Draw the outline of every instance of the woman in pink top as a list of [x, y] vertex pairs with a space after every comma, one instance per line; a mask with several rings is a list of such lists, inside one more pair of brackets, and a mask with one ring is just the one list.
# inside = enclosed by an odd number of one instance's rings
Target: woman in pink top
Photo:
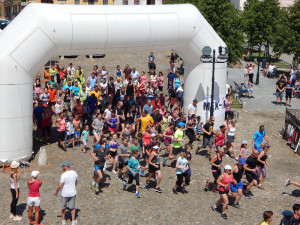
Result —
[[[29, 186], [29, 191], [27, 203], [29, 208], [28, 215], [28, 219], [29, 217], [30, 224], [40, 225], [42, 225], [38, 223], [39, 219], [40, 203], [40, 195], [39, 190], [42, 184], [42, 181], [36, 179], [39, 174], [39, 171], [34, 171], [31, 173], [32, 179], [28, 180], [27, 182], [28, 188]], [[33, 206], [35, 209], [35, 221], [32, 220], [33, 210]]]
[[213, 140], [213, 147], [217, 149], [218, 151], [219, 149], [219, 148], [223, 146], [224, 142], [226, 129], [225, 125], [221, 125], [219, 128], [221, 129], [219, 131], [215, 133]]
[[217, 183], [219, 186], [219, 190], [220, 198], [217, 202], [212, 208], [213, 211], [217, 211], [218, 206], [222, 203], [224, 202], [222, 209], [222, 212], [221, 217], [225, 219], [227, 219], [226, 210], [229, 202], [228, 199], [228, 195], [230, 188], [231, 183], [235, 184], [233, 185], [237, 185], [237, 184], [236, 180], [233, 177], [233, 175], [231, 171], [232, 169], [230, 165], [226, 165], [224, 168], [224, 173], [217, 179]]
[[250, 64], [248, 68], [248, 69], [249, 83], [250, 81], [253, 85], [254, 68], [254, 65], [252, 64]]
[[142, 71], [141, 77], [140, 77], [142, 82], [146, 85], [147, 81], [147, 77], [144, 71]]
[[59, 138], [59, 146], [61, 149], [62, 147], [64, 151], [66, 151], [65, 142], [65, 135], [66, 123], [66, 119], [64, 113], [60, 113], [59, 116], [56, 121], [56, 125], [58, 126], [57, 130], [59, 135], [58, 134]]

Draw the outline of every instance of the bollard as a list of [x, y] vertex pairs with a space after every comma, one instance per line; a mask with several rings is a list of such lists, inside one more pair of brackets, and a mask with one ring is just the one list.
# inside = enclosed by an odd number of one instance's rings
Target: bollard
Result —
[[89, 55], [89, 58], [92, 59], [93, 59], [93, 55]]
[[39, 151], [38, 165], [41, 166], [46, 166], [47, 164], [47, 160], [46, 149], [43, 147], [41, 147]]
[[64, 56], [62, 54], [61, 59], [62, 60], [64, 60]]

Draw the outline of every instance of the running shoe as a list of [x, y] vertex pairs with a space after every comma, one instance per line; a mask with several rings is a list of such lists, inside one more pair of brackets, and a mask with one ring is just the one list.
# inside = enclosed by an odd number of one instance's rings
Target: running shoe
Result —
[[73, 150], [76, 150], [76, 148], [77, 147], [73, 146]]
[[22, 217], [21, 217], [17, 215], [18, 216], [14, 216], [13, 219], [13, 221], [17, 221], [22, 220]]
[[91, 184], [90, 187], [91, 189], [95, 191], [95, 185]]
[[285, 188], [286, 187], [290, 185], [290, 181], [292, 180], [288, 179], [285, 184]]
[[96, 193], [99, 193], [99, 185], [95, 185], [94, 190]]
[[118, 177], [117, 180], [119, 181], [123, 181], [123, 179]]
[[118, 173], [114, 170], [111, 171], [115, 174], [116, 174]]
[[75, 221], [72, 221], [72, 225], [77, 225], [77, 220], [73, 220]]
[[158, 186], [155, 190], [155, 192], [162, 193], [162, 191]]
[[163, 163], [163, 167], [165, 167], [167, 162], [167, 159], [164, 158]]
[[138, 192], [136, 192], [135, 196], [138, 198], [140, 198], [140, 196]]
[[207, 152], [205, 156], [207, 157], [205, 158], [210, 158], [212, 156], [208, 153]]
[[123, 182], [123, 190], [126, 190], [126, 184], [127, 186], [126, 182]]
[[207, 179], [206, 182], [204, 190], [207, 191], [208, 191], [208, 187], [209, 183]]
[[62, 220], [62, 225], [66, 225], [66, 220]]
[[245, 193], [244, 192], [243, 196], [248, 199], [250, 199], [250, 195]]
[[217, 212], [217, 207], [213, 206], [212, 205], [211, 209], [216, 212]]
[[233, 207], [240, 209], [241, 208], [240, 205], [236, 204], [232, 204]]
[[226, 214], [227, 213], [222, 213], [221, 216], [223, 219], [227, 219], [228, 218]]
[[173, 188], [172, 191], [173, 189], [173, 193], [177, 195], [178, 194], [177, 190]]
[[140, 168], [141, 173], [141, 177], [145, 176], [144, 175], [144, 172], [142, 168]]
[[188, 193], [188, 191], [183, 187], [181, 187], [181, 193], [186, 194], [184, 193]]
[[263, 190], [265, 189], [264, 186], [262, 186], [261, 184], [256, 187]]
[[148, 190], [149, 189], [148, 185], [144, 185], [144, 189]]

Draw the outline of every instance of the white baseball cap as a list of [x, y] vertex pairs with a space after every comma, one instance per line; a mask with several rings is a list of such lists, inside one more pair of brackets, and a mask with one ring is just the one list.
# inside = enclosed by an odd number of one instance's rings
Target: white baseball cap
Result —
[[31, 176], [35, 178], [39, 175], [39, 171], [32, 171]]
[[226, 170], [232, 170], [232, 167], [229, 165], [227, 165], [223, 168]]

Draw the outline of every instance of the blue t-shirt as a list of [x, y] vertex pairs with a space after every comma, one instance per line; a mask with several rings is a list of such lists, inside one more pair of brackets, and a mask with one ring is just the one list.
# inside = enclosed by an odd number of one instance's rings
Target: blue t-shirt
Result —
[[96, 107], [97, 99], [96, 97], [92, 98], [91, 96], [88, 96], [86, 100], [88, 104], [89, 110], [89, 115], [92, 115], [94, 112]]
[[89, 131], [84, 130], [82, 133], [82, 139], [87, 141], [88, 139], [88, 137]]
[[257, 130], [254, 134], [253, 139], [255, 140], [254, 144], [255, 146], [259, 146], [263, 141], [263, 139], [265, 135], [265, 129], [262, 133]]
[[67, 88], [71, 91], [70, 92], [73, 90], [73, 86], [71, 84], [70, 86], [67, 84], [66, 83], [63, 87], [64, 92]]
[[173, 80], [176, 78], [176, 74], [174, 73], [170, 73], [167, 75], [168, 79], [168, 84], [170, 80], [171, 81], [172, 81], [173, 84]]
[[145, 106], [144, 104], [143, 110], [146, 110], [149, 115], [151, 115], [153, 110], [153, 106], [151, 103], [150, 107], [146, 104]]
[[42, 121], [42, 113], [44, 112], [45, 108], [44, 106], [40, 107], [36, 107], [33, 111], [34, 114], [37, 121], [37, 122], [41, 123]]
[[80, 87], [79, 86], [77, 87], [75, 86], [73, 87], [74, 91], [74, 96], [78, 96], [79, 95]]
[[[139, 165], [139, 161], [137, 159], [133, 159], [133, 157], [131, 157], [128, 162], [128, 168], [129, 166], [131, 170], [137, 174], [139, 173], [138, 167]], [[133, 175], [131, 171], [129, 169], [129, 174], [132, 175]]]
[[89, 81], [91, 89], [94, 90], [94, 88], [97, 82], [97, 77], [91, 78], [93, 77], [89, 77]]

